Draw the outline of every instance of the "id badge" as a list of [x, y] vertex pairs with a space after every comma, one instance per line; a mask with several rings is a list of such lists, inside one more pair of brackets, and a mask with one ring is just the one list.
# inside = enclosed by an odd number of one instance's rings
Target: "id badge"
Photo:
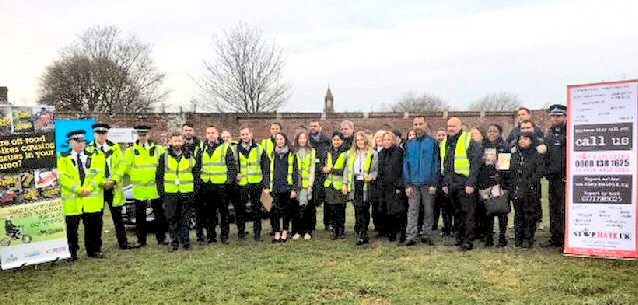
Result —
[[176, 181], [176, 185], [177, 183], [179, 186], [180, 182], [180, 179], [177, 179]]

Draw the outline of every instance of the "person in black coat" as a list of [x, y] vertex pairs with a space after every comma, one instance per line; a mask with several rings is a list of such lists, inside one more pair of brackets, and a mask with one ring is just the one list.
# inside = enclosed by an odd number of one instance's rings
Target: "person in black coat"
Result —
[[403, 150], [397, 146], [394, 135], [390, 132], [386, 132], [383, 137], [383, 142], [384, 148], [380, 153], [379, 158], [377, 184], [381, 191], [381, 203], [387, 213], [387, 218], [385, 223], [388, 237], [391, 242], [395, 241], [397, 234], [401, 234], [405, 225], [403, 222], [405, 211], [405, 206], [402, 201], [404, 192], [403, 187]]
[[[490, 124], [487, 130], [487, 135], [486, 139], [483, 143], [483, 165], [479, 173], [477, 185], [480, 190], [488, 189], [498, 184], [501, 188], [506, 189], [505, 181], [504, 180], [507, 176], [507, 171], [498, 170], [496, 165], [497, 159], [499, 154], [505, 154], [510, 153], [507, 143], [502, 139], [502, 126], [495, 124]], [[499, 240], [497, 246], [502, 247], [507, 245], [506, 233], [508, 221], [508, 212], [496, 215], [486, 215], [484, 219], [484, 236], [485, 246], [494, 246], [494, 217], [498, 218], [499, 226]]]
[[545, 169], [545, 161], [543, 157], [535, 148], [535, 144], [536, 136], [531, 132], [523, 132], [518, 138], [516, 147], [512, 155], [510, 171], [512, 192], [514, 201], [515, 211], [515, 245], [518, 247], [529, 248], [533, 246], [536, 228], [535, 213], [538, 194], [538, 188], [540, 188], [540, 178], [544, 175]]

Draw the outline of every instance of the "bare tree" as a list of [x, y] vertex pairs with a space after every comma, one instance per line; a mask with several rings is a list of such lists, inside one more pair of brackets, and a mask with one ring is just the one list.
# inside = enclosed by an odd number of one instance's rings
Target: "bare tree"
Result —
[[470, 110], [481, 111], [512, 111], [518, 109], [521, 105], [521, 100], [517, 94], [512, 92], [499, 92], [488, 94], [470, 105]]
[[416, 113], [435, 112], [447, 110], [449, 107], [442, 99], [437, 96], [427, 93], [423, 93], [420, 95], [412, 91], [410, 91], [403, 94], [396, 103], [390, 105], [389, 109], [394, 112], [405, 112]]
[[284, 105], [287, 99], [290, 85], [284, 81], [282, 72], [285, 62], [282, 49], [271, 42], [266, 41], [261, 30], [244, 23], [240, 23], [231, 29], [213, 37], [215, 57], [211, 60], [204, 62], [205, 73], [198, 83], [201, 89], [202, 99], [202, 106], [214, 111], [252, 113], [274, 111]]
[[143, 113], [149, 111], [154, 104], [163, 100], [168, 92], [162, 89], [165, 73], [158, 72], [150, 55], [151, 51], [150, 44], [141, 42], [134, 36], [122, 37], [119, 29], [113, 26], [97, 26], [89, 29], [79, 36], [78, 42], [60, 51], [60, 58], [47, 67], [40, 81], [40, 93], [39, 102], [45, 104], [54, 104], [58, 110], [109, 113], [116, 112]]

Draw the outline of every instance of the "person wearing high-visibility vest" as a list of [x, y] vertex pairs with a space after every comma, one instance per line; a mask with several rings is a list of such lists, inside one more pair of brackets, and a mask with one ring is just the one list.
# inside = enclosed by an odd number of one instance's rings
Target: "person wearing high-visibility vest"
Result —
[[459, 118], [453, 117], [448, 120], [447, 125], [448, 137], [442, 141], [440, 149], [442, 184], [443, 191], [448, 195], [455, 210], [455, 216], [454, 220], [457, 233], [456, 240], [456, 244], [461, 251], [467, 251], [473, 249], [473, 232], [475, 224], [474, 213], [476, 204], [475, 189], [481, 164], [481, 149], [472, 139], [470, 133], [461, 129], [462, 122]]
[[293, 218], [292, 229], [294, 233], [293, 240], [297, 240], [302, 237], [306, 240], [311, 240], [314, 229], [314, 225], [316, 221], [316, 208], [312, 201], [315, 182], [316, 152], [314, 148], [309, 145], [308, 134], [304, 131], [302, 131], [295, 136], [295, 153], [298, 161], [299, 181], [298, 187], [299, 191], [297, 197], [297, 212], [293, 214]]
[[79, 247], [78, 242], [78, 230], [81, 219], [84, 226], [84, 238], [87, 255], [92, 258], [103, 258], [104, 256], [101, 251], [102, 241], [101, 237], [103, 224], [102, 219], [104, 203], [104, 196], [103, 189], [105, 180], [104, 175], [106, 162], [102, 154], [92, 154], [85, 150], [85, 130], [76, 130], [68, 133], [67, 137], [71, 148], [70, 152], [61, 153], [57, 160], [57, 170], [61, 187], [61, 193], [67, 233], [67, 240], [72, 261], [77, 260]]
[[377, 177], [378, 156], [376, 151], [371, 148], [367, 135], [364, 132], [360, 131], [354, 135], [354, 143], [350, 150], [346, 151], [346, 164], [343, 175], [342, 195], [348, 195], [349, 200], [353, 201], [355, 210], [355, 231], [357, 235], [357, 245], [362, 245], [369, 242], [368, 233], [367, 234], [370, 220], [370, 188], [372, 183]]
[[180, 244], [184, 250], [190, 250], [189, 226], [190, 218], [195, 199], [194, 192], [195, 178], [199, 173], [196, 167], [195, 159], [193, 153], [188, 149], [183, 148], [183, 137], [180, 132], [175, 132], [170, 136], [169, 145], [169, 149], [159, 158], [156, 173], [157, 189], [160, 196], [163, 196], [169, 228], [170, 241], [169, 252], [178, 251]]
[[277, 122], [273, 122], [269, 124], [269, 133], [271, 135], [267, 138], [263, 139], [260, 143], [261, 146], [264, 150], [268, 156], [272, 155], [275, 145], [276, 147], [276, 142], [275, 138], [276, 134], [280, 133], [281, 131], [281, 124]]
[[324, 184], [326, 196], [326, 207], [329, 211], [331, 236], [332, 241], [338, 238], [345, 238], [345, 212], [346, 210], [345, 197], [342, 193], [343, 179], [343, 174], [345, 166], [345, 161], [346, 151], [343, 147], [343, 133], [335, 131], [332, 137], [332, 145], [326, 154], [325, 163], [321, 171], [327, 175]]
[[113, 223], [119, 248], [125, 250], [134, 247], [128, 243], [122, 215], [122, 208], [125, 203], [125, 198], [123, 186], [123, 179], [126, 168], [123, 152], [119, 144], [111, 141], [107, 139], [110, 126], [107, 124], [101, 123], [92, 125], [95, 141], [91, 143], [87, 146], [87, 150], [93, 154], [102, 154], [106, 160], [105, 171], [105, 180], [103, 185], [104, 191], [104, 200], [110, 210]]
[[167, 245], [166, 241], [167, 225], [163, 206], [163, 202], [158, 192], [155, 179], [157, 166], [159, 158], [165, 152], [164, 147], [149, 140], [149, 136], [151, 129], [148, 125], [140, 125], [133, 128], [137, 136], [137, 141], [125, 150], [126, 172], [129, 176], [132, 187], [135, 210], [137, 240], [138, 242], [137, 247], [142, 247], [147, 245], [147, 208], [151, 205], [155, 221], [155, 232], [158, 245]]
[[201, 200], [205, 208], [204, 212], [206, 217], [202, 217], [208, 222], [201, 224], [207, 228], [207, 242], [212, 243], [217, 242], [216, 225], [217, 227], [217, 217], [218, 211], [220, 218], [220, 237], [222, 243], [227, 244], [229, 235], [228, 208], [228, 202], [230, 187], [235, 180], [237, 170], [233, 152], [231, 145], [222, 141], [219, 137], [218, 131], [216, 127], [211, 125], [206, 128], [206, 140], [202, 142], [197, 150], [196, 157], [196, 168], [200, 170], [200, 175], [195, 178], [197, 186], [198, 199]]
[[[230, 205], [232, 205], [234, 212], [235, 218], [235, 224], [238, 225], [237, 220], [236, 222], [237, 216], [236, 209], [239, 205], [238, 203], [241, 198], [240, 191], [237, 179], [234, 179], [231, 183], [226, 186], [227, 200], [229, 204], [229, 222], [232, 221], [230, 213]], [[232, 134], [229, 130], [225, 130], [221, 132], [221, 137], [224, 143], [229, 145], [233, 155], [234, 161], [237, 162], [237, 148], [238, 142], [233, 139]], [[243, 232], [243, 235], [246, 235], [246, 232]], [[236, 165], [237, 170], [238, 172], [238, 168]]]
[[293, 208], [293, 203], [296, 198], [299, 191], [299, 182], [298, 161], [295, 153], [289, 148], [288, 139], [285, 134], [281, 132], [275, 135], [276, 145], [270, 157], [270, 192], [273, 198], [273, 206], [271, 210], [270, 217], [271, 225], [274, 233], [273, 242], [287, 242], [290, 225], [293, 213], [299, 210]]
[[243, 125], [240, 129], [240, 137], [241, 141], [237, 146], [237, 158], [239, 173], [236, 179], [238, 182], [241, 198], [235, 208], [239, 239], [244, 239], [246, 205], [252, 203], [252, 211], [250, 217], [253, 221], [253, 237], [255, 241], [261, 241], [261, 211], [262, 205], [260, 199], [262, 194], [269, 194], [270, 178], [270, 161], [264, 149], [253, 141], [253, 134], [252, 127]]

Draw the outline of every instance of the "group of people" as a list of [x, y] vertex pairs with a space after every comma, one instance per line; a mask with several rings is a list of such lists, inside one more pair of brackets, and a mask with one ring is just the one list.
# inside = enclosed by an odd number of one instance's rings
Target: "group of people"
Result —
[[[290, 138], [275, 121], [269, 125], [270, 137], [257, 142], [250, 126], [239, 127], [239, 141], [234, 141], [230, 131], [207, 126], [204, 139], [196, 138], [193, 124], [185, 123], [181, 131], [170, 134], [167, 148], [149, 140], [150, 126], [136, 126], [137, 141], [123, 152], [119, 145], [108, 140], [109, 124], [93, 124], [95, 141], [85, 146], [84, 131], [74, 131], [67, 134], [71, 150], [58, 156], [58, 169], [66, 218], [69, 249], [73, 260], [77, 259], [79, 222], [84, 224], [84, 243], [89, 257], [104, 257], [101, 250], [102, 212], [105, 205], [110, 207], [119, 247], [125, 249], [144, 247], [147, 243], [146, 207], [152, 206], [156, 221], [155, 232], [158, 244], [167, 245], [170, 251], [190, 248], [189, 223], [193, 212], [196, 216], [196, 236], [199, 243], [218, 243], [217, 226], [221, 243], [229, 243], [229, 206], [233, 205], [239, 240], [247, 238], [246, 222], [253, 221], [252, 238], [262, 241], [262, 215], [269, 215], [273, 243], [285, 243], [290, 239], [312, 240], [316, 231], [316, 207], [323, 205], [323, 223], [332, 240], [346, 238], [346, 207], [350, 201], [354, 205], [356, 245], [368, 244], [371, 221], [378, 236], [410, 247], [420, 242], [431, 245], [442, 216], [441, 236], [456, 237], [449, 242], [464, 251], [473, 249], [475, 240], [481, 240], [487, 246], [495, 246], [494, 229], [495, 218], [499, 223], [498, 246], [507, 246], [508, 210], [490, 214], [486, 208], [496, 189], [513, 204], [515, 213], [515, 246], [527, 248], [534, 244], [537, 226], [542, 220], [540, 180], [545, 176], [549, 181], [550, 219], [551, 238], [547, 246], [562, 247], [564, 231], [566, 142], [565, 120], [567, 107], [553, 104], [548, 111], [553, 124], [546, 135], [531, 121], [530, 111], [524, 107], [518, 110], [519, 125], [504, 140], [502, 126], [496, 125], [467, 127], [458, 117], [448, 118], [446, 127], [431, 131], [424, 116], [415, 116], [406, 139], [397, 130], [357, 131], [352, 121], [344, 121], [330, 137], [323, 134], [320, 120], [311, 120], [308, 129], [299, 130]], [[122, 220], [124, 177], [130, 177], [136, 209], [137, 244], [128, 243]]]

